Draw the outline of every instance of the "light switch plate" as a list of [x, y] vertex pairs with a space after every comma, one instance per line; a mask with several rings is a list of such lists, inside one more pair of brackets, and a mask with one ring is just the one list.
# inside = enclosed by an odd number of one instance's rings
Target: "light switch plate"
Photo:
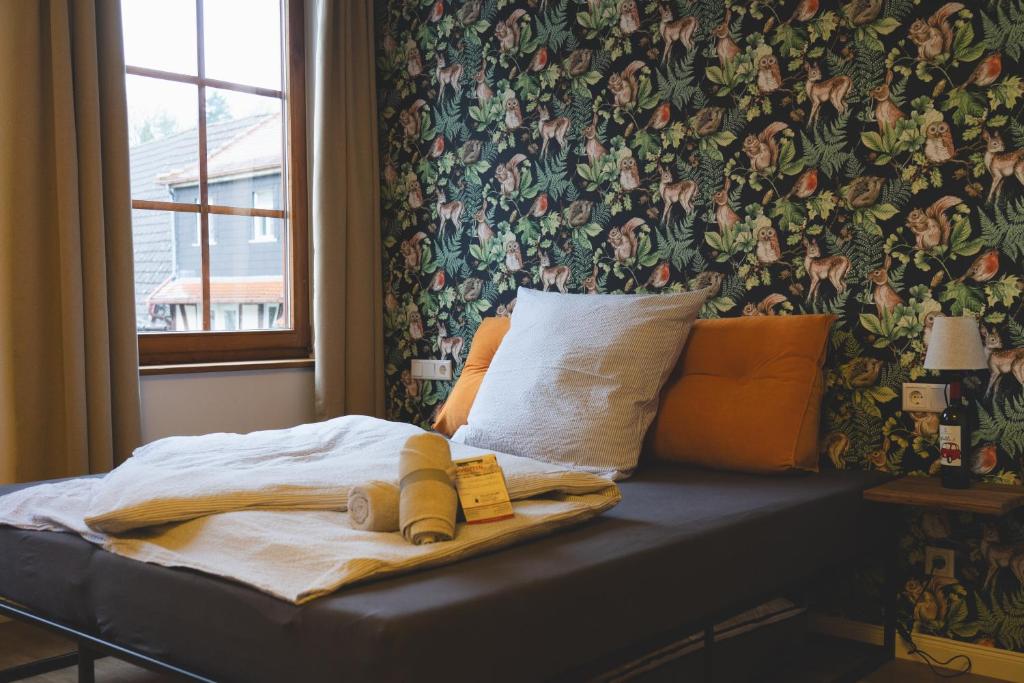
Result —
[[902, 407], [903, 411], [927, 412], [941, 413], [945, 409], [947, 404], [945, 394], [946, 384], [909, 383], [905, 383], [901, 386], [903, 390], [902, 399]]
[[411, 361], [411, 373], [413, 378], [418, 379], [447, 381], [452, 379], [453, 375], [452, 360], [415, 359]]

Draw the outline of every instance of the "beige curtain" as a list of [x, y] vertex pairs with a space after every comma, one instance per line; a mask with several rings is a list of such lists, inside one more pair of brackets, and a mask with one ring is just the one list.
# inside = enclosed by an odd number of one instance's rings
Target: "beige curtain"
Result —
[[307, 3], [307, 10], [315, 13], [312, 59], [315, 73], [312, 159], [313, 309], [317, 416], [323, 419], [345, 414], [384, 415], [381, 236], [380, 232], [374, 44], [373, 0], [321, 0]]
[[105, 471], [129, 455], [141, 437], [134, 311], [127, 122], [119, 3], [115, 0], [0, 0], [0, 482], [24, 481]]

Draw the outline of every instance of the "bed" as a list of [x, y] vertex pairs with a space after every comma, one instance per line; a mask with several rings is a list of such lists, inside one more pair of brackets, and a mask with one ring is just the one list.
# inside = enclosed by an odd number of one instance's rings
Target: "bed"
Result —
[[[143, 564], [109, 554], [74, 536], [0, 528], [0, 613], [47, 623], [98, 649], [157, 668], [222, 681], [394, 681], [425, 680], [471, 681], [588, 680], [645, 650], [654, 649], [751, 606], [826, 569], [876, 549], [882, 537], [879, 512], [862, 501], [862, 490], [879, 483], [883, 475], [865, 472], [830, 472], [813, 475], [763, 476], [710, 471], [646, 462], [632, 478], [621, 483], [622, 503], [597, 519], [548, 537], [443, 567], [352, 587], [298, 607], [234, 583], [193, 572]], [[20, 487], [0, 487], [0, 496]]]

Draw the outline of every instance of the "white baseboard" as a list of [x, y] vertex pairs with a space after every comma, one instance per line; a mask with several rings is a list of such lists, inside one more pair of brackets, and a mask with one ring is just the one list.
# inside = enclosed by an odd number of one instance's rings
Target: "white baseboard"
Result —
[[[972, 664], [971, 673], [1007, 681], [1019, 681], [1024, 670], [1024, 653], [976, 645], [919, 633], [914, 631], [914, 640], [918, 647], [940, 661], [962, 654], [970, 658]], [[836, 637], [879, 645], [883, 643], [883, 628], [877, 625], [811, 613], [809, 617], [810, 630]], [[898, 659], [921, 661], [919, 656], [910, 654], [901, 638], [897, 637], [896, 655]]]

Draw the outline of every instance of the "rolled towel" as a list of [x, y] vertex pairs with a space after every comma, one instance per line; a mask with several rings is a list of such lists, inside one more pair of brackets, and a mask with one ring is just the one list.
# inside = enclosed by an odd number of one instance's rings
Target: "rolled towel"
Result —
[[353, 487], [348, 494], [348, 511], [352, 527], [361, 530], [379, 532], [399, 532], [399, 509], [400, 491], [398, 487], [391, 483], [380, 481], [372, 481], [366, 484]]
[[454, 537], [457, 506], [457, 494], [452, 481], [453, 469], [448, 441], [436, 434], [424, 433], [409, 438], [402, 449], [399, 468], [400, 484], [400, 528], [405, 539], [416, 545], [450, 540]]

